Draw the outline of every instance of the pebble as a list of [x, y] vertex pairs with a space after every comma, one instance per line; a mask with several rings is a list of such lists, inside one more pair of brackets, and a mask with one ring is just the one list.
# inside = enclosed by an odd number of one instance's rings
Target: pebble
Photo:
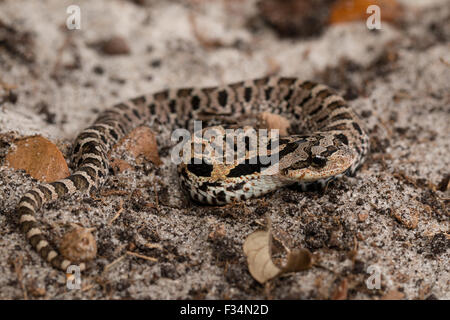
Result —
[[122, 37], [118, 36], [115, 36], [103, 42], [101, 49], [101, 50], [104, 54], [111, 55], [126, 55], [130, 53], [130, 49], [128, 44], [126, 40]]

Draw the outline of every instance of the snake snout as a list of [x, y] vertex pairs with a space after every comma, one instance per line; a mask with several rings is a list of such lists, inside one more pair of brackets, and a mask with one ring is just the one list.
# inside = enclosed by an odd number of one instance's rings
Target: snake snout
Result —
[[345, 145], [329, 156], [324, 156], [320, 154], [310, 154], [307, 160], [298, 161], [294, 163], [286, 169], [281, 170], [281, 174], [283, 177], [296, 182], [307, 183], [323, 180], [344, 174], [352, 167], [357, 159], [356, 153], [350, 148]]

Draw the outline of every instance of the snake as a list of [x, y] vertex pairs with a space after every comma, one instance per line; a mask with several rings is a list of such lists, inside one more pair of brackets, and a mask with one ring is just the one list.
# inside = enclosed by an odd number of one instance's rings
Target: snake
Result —
[[256, 161], [248, 162], [251, 152], [247, 152], [245, 158], [225, 166], [203, 161], [182, 162], [177, 167], [181, 188], [193, 201], [213, 205], [220, 205], [262, 196], [288, 185], [298, 185], [304, 190], [312, 186], [326, 186], [330, 181], [345, 175], [354, 175], [356, 170], [362, 165], [369, 150], [369, 139], [361, 120], [344, 99], [328, 86], [307, 80], [291, 77], [268, 76], [266, 77], [209, 87], [172, 88], [139, 96], [113, 105], [100, 113], [92, 125], [81, 132], [73, 143], [72, 160], [75, 168], [70, 176], [54, 182], [38, 184], [22, 196], [14, 212], [21, 230], [37, 253], [53, 267], [64, 271], [71, 265], [76, 263], [82, 271], [87, 267], [84, 261], [73, 261], [57, 251], [44, 234], [35, 214], [46, 204], [75, 193], [88, 194], [99, 189], [109, 174], [109, 162], [108, 155], [114, 145], [136, 127], [145, 124], [156, 130], [184, 128], [192, 130], [192, 119], [229, 117], [238, 119], [242, 116], [253, 117], [264, 112], [290, 120], [286, 135], [277, 137], [278, 148], [274, 151], [278, 157], [278, 169], [268, 174], [262, 174], [267, 165], [261, 162], [256, 151]]

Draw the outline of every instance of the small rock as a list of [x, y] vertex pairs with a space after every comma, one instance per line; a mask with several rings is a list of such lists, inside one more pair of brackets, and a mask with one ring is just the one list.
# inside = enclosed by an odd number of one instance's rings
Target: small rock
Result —
[[259, 13], [265, 21], [282, 37], [307, 37], [319, 35], [322, 31], [328, 18], [329, 10], [329, 4], [334, 0], [263, 0], [258, 3]]
[[40, 136], [32, 136], [15, 141], [16, 148], [9, 151], [5, 162], [8, 167], [18, 170], [20, 169], [24, 170], [34, 178], [46, 182], [52, 182], [67, 177], [70, 173], [66, 162], [60, 150], [50, 141]]
[[365, 263], [359, 260], [355, 260], [354, 263], [353, 267], [352, 272], [356, 274], [363, 273], [365, 269]]
[[363, 110], [361, 113], [361, 117], [364, 118], [368, 118], [372, 116], [372, 110]]
[[16, 103], [18, 100], [18, 95], [13, 91], [9, 91], [7, 97], [6, 96], [6, 101], [7, 101], [13, 104], [17, 104]]
[[364, 222], [368, 217], [368, 213], [366, 212], [361, 212], [363, 213], [359, 213], [358, 216], [358, 221], [360, 222]]
[[161, 65], [161, 60], [159, 59], [155, 59], [150, 62], [150, 66], [154, 68], [159, 68]]
[[104, 70], [102, 66], [98, 65], [97, 65], [93, 68], [93, 72], [99, 75], [102, 75], [104, 72]]
[[446, 174], [439, 183], [437, 187], [438, 190], [444, 192], [448, 190], [449, 190], [450, 186], [450, 174]]
[[115, 36], [105, 41], [104, 41], [101, 47], [101, 51], [105, 54], [110, 55], [125, 55], [130, 53], [130, 49], [127, 42], [123, 37]]
[[439, 233], [434, 235], [431, 241], [431, 249], [432, 253], [436, 254], [440, 254], [446, 251], [450, 246], [450, 241], [446, 236], [444, 233]]

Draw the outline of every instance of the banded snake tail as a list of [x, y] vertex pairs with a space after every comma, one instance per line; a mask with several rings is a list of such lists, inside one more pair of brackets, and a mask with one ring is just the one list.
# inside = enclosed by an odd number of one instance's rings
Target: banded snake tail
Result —
[[[279, 138], [279, 155], [280, 171], [272, 175], [261, 175], [262, 165], [235, 164], [227, 169], [220, 178], [212, 178], [215, 168], [210, 164], [179, 164], [178, 169], [181, 180], [181, 187], [196, 201], [212, 204], [222, 204], [263, 195], [284, 185], [296, 183], [303, 187], [313, 184], [325, 185], [328, 181], [346, 174], [353, 174], [362, 163], [369, 149], [368, 138], [359, 119], [345, 101], [326, 86], [293, 78], [266, 77], [217, 87], [172, 89], [138, 97], [115, 105], [101, 113], [94, 123], [78, 135], [74, 144], [72, 155], [76, 169], [74, 173], [65, 179], [36, 186], [22, 197], [15, 211], [22, 231], [35, 250], [54, 267], [65, 271], [73, 263], [54, 250], [44, 235], [35, 216], [36, 212], [45, 204], [76, 192], [90, 193], [104, 182], [109, 166], [107, 154], [115, 143], [136, 127], [145, 123], [153, 127], [165, 127], [170, 130], [178, 128], [191, 128], [191, 122], [203, 114], [229, 115], [236, 117], [267, 112], [280, 115], [290, 120], [290, 136]], [[85, 263], [78, 261], [81, 270], [85, 269]], [[301, 135], [295, 132], [298, 128], [305, 130]]]

